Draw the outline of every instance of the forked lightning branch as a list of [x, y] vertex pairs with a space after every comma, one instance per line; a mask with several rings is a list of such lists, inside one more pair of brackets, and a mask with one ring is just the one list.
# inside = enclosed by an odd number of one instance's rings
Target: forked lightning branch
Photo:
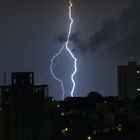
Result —
[[58, 81], [61, 85], [62, 91], [63, 92], [62, 95], [62, 100], [64, 99], [65, 93], [63, 81], [56, 76], [53, 70], [54, 66], [54, 62], [57, 57], [59, 57], [59, 56], [65, 48], [73, 59], [74, 70], [72, 74], [71, 73], [72, 88], [70, 94], [72, 98], [74, 96], [74, 92], [76, 84], [74, 78], [75, 75], [77, 71], [77, 60], [72, 52], [69, 47], [70, 37], [73, 23], [72, 12], [72, 7], [73, 5], [71, 0], [69, 0], [69, 5], [68, 9], [69, 7], [68, 11], [69, 9], [68, 15], [69, 13], [69, 20], [70, 20], [68, 32], [67, 36], [67, 40], [66, 41], [62, 47], [58, 52], [58, 53], [55, 54], [51, 60], [51, 64], [50, 69], [52, 75], [54, 79]]

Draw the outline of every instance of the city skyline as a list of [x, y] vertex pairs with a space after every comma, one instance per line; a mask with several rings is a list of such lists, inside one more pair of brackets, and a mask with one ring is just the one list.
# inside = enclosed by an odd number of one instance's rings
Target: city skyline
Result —
[[[78, 60], [78, 72], [76, 76], [76, 84], [77, 84], [74, 95], [77, 96], [84, 96], [91, 91], [99, 91], [104, 96], [117, 95], [117, 74], [116, 69], [118, 64], [127, 64], [127, 62], [132, 55], [139, 64], [139, 45], [140, 43], [138, 38], [140, 33], [139, 26], [140, 28], [139, 15], [140, 11], [139, 8], [140, 2], [136, 0], [113, 1], [109, 0], [105, 2], [102, 0], [97, 1], [87, 0], [77, 1], [73, 0], [73, 16], [75, 21], [72, 32], [71, 41], [71, 48]], [[53, 80], [49, 70], [50, 65], [50, 61], [52, 57], [62, 45], [65, 40], [65, 35], [68, 31], [67, 6], [68, 1], [63, 1], [57, 2], [53, 0], [29, 1], [25, 0], [21, 1], [12, 0], [2, 1], [0, 7], [2, 11], [0, 15], [1, 19], [0, 28], [1, 32], [0, 33], [1, 38], [0, 45], [0, 55], [1, 57], [0, 62], [1, 66], [0, 73], [1, 85], [3, 82], [3, 72], [7, 72], [7, 81], [10, 81], [10, 73], [13, 71], [34, 71], [36, 76], [36, 84], [48, 84], [50, 88], [50, 94], [56, 99], [61, 99], [61, 89], [59, 84]], [[58, 74], [65, 82], [65, 90], [67, 91], [66, 96], [70, 96], [71, 81], [68, 80], [72, 70], [72, 65], [71, 60], [64, 51], [63, 54], [57, 61], [55, 70]]]
[[[73, 139], [86, 140], [93, 140], [91, 139], [100, 140], [108, 139], [115, 140], [131, 140], [136, 138], [139, 139], [140, 137], [139, 131], [140, 121], [140, 94], [134, 98], [127, 98], [122, 91], [117, 98], [112, 96], [104, 97], [99, 93], [92, 91], [85, 97], [69, 97], [62, 101], [57, 101], [50, 97], [47, 85], [35, 85], [34, 80], [34, 72], [12, 72], [11, 75], [11, 85], [5, 86], [0, 86], [0, 139], [3, 140], [21, 140], [19, 139], [26, 140], [69, 140]], [[130, 73], [136, 72], [136, 67], [135, 62], [129, 62], [129, 65], [124, 67], [124, 66], [118, 67], [123, 72], [125, 67]], [[136, 81], [134, 80], [131, 84], [132, 88]], [[125, 80], [126, 84], [130, 82], [130, 79]], [[127, 73], [122, 73], [123, 77], [125, 77]], [[131, 95], [131, 89], [129, 94], [125, 95]], [[137, 91], [132, 94], [136, 95]], [[125, 84], [122, 84], [125, 89]], [[120, 94], [122, 94], [121, 99], [120, 98]], [[134, 77], [138, 75], [133, 76]]]

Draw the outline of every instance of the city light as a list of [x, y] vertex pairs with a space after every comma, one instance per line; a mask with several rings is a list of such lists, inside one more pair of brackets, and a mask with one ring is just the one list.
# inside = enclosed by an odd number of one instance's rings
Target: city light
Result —
[[118, 132], [121, 132], [122, 130], [122, 124], [120, 122], [117, 127], [116, 127]]
[[140, 91], [140, 88], [137, 88], [137, 91]]
[[107, 104], [107, 101], [105, 99], [104, 103]]
[[140, 72], [138, 69], [136, 73], [139, 74]]
[[62, 111], [61, 116], [65, 116], [65, 113], [63, 112]]
[[88, 140], [91, 140], [91, 136], [88, 136]]
[[63, 129], [62, 128], [61, 132], [64, 133], [68, 132], [69, 129], [67, 127]]

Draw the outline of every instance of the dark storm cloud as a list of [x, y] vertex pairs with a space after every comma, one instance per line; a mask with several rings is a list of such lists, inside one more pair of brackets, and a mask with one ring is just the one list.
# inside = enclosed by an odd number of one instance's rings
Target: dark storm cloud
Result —
[[[140, 8], [139, 10], [140, 2], [137, 0], [135, 0], [128, 9], [124, 10], [121, 14], [117, 19], [112, 17], [112, 18], [107, 19], [103, 20], [103, 21], [99, 30], [95, 33], [87, 40], [86, 41], [80, 38], [80, 31], [73, 33], [70, 38], [74, 45], [73, 44], [74, 47], [72, 48], [73, 52], [78, 53], [83, 53], [87, 51], [91, 51], [94, 53], [98, 48], [107, 47], [115, 48], [122, 51], [125, 51], [125, 49], [130, 49], [129, 47], [133, 48], [132, 47], [132, 44], [136, 44], [139, 43], [139, 39], [138, 41], [137, 39], [139, 35], [139, 18]], [[55, 38], [55, 41], [60, 43], [64, 43], [66, 41], [67, 33], [63, 33]], [[123, 47], [124, 45], [128, 47]]]
[[[0, 71], [1, 77], [4, 71], [8, 72], [10, 76], [11, 71], [35, 71], [35, 83], [39, 81], [44, 84], [48, 84], [50, 88], [49, 94], [55, 98], [60, 99], [61, 88], [59, 84], [55, 81], [51, 75], [50, 70], [50, 65], [51, 59], [58, 49], [55, 43], [63, 43], [66, 41], [66, 37], [67, 33], [61, 34], [59, 33], [67, 32], [68, 14], [68, 0], [58, 0], [60, 1], [52, 0], [0, 0], [0, 16], [1, 20], [0, 25], [0, 55], [1, 69]], [[115, 45], [120, 46], [116, 43], [127, 43], [127, 41], [131, 36], [124, 41], [128, 31], [129, 25], [128, 27], [124, 24], [125, 29], [120, 25], [120, 21], [124, 21], [121, 18], [127, 17], [127, 13], [123, 15], [117, 20], [113, 19], [105, 20], [100, 31], [95, 34], [96, 40], [93, 35], [89, 40], [89, 36], [100, 28], [100, 23], [103, 18], [112, 16], [115, 17], [123, 9], [128, 6], [128, 0], [114, 0], [116, 1], [108, 0], [73, 0], [74, 6], [73, 4], [72, 14], [75, 24], [73, 29], [74, 32], [70, 38], [71, 41], [70, 46], [75, 55], [80, 54], [86, 51], [90, 51], [89, 47], [96, 51], [99, 46], [103, 46], [105, 44]], [[109, 77], [114, 77], [111, 74], [112, 69], [108, 70], [109, 64], [105, 65], [102, 61], [102, 56], [100, 57], [86, 54], [79, 58], [78, 59], [78, 74], [76, 79], [77, 88], [75, 93], [80, 96], [84, 95], [90, 91], [90, 89], [100, 90], [104, 93], [112, 94], [113, 93], [111, 88], [107, 89], [108, 85], [105, 86], [104, 82], [110, 85], [114, 82], [107, 82], [103, 79], [109, 79]], [[64, 54], [58, 60], [59, 63], [56, 66], [56, 73], [64, 78], [65, 88], [68, 94], [71, 89], [71, 82], [69, 77], [69, 73], [73, 67], [71, 67], [71, 59]], [[56, 40], [52, 40], [57, 33], [59, 36]], [[63, 66], [67, 65], [67, 69], [63, 69]], [[116, 39], [115, 36], [120, 36], [120, 38]], [[0, 83], [2, 83], [2, 79], [0, 77]], [[80, 30], [77, 32], [74, 31], [76, 29]], [[123, 34], [124, 30], [127, 33]], [[118, 29], [114, 31], [113, 28]], [[60, 61], [63, 56], [62, 62]], [[102, 40], [100, 41], [101, 36]], [[111, 42], [115, 41], [115, 43]]]
[[[76, 32], [71, 34], [70, 39], [71, 42], [72, 40], [73, 44], [72, 51], [77, 54], [82, 53], [83, 53], [87, 50], [85, 48], [87, 44], [85, 42], [80, 36], [80, 32], [78, 31]], [[55, 37], [55, 41], [62, 44], [66, 42], [67, 37], [67, 33], [64, 33]]]
[[97, 50], [100, 47], [106, 47], [110, 46], [112, 49], [110, 50], [114, 50], [122, 53], [123, 56], [125, 52], [126, 55], [132, 54], [136, 54], [138, 50], [139, 52], [140, 50], [139, 46], [140, 44], [140, 38], [139, 40], [140, 32], [140, 17], [139, 19], [140, 11], [140, 1], [137, 0], [133, 1], [133, 2], [129, 8], [122, 12], [122, 13], [118, 19], [112, 19], [114, 18], [108, 19], [106, 19], [103, 23], [101, 29], [97, 32], [90, 38], [89, 45], [93, 52]]
[[74, 48], [73, 46], [72, 51], [76, 53], [81, 53], [79, 54], [84, 53], [86, 52], [86, 45], [87, 45], [85, 41], [81, 38], [80, 37], [80, 32], [79, 31], [74, 33], [73, 33], [70, 38], [70, 39], [73, 43]]
[[54, 42], [62, 43], [62, 44], [66, 41], [67, 35], [67, 33], [62, 33], [64, 34], [58, 35], [56, 36], [54, 40], [56, 41]]
[[108, 43], [111, 41], [113, 41], [116, 35], [116, 30], [114, 29], [118, 28], [118, 24], [115, 19], [111, 18], [112, 19], [104, 20], [104, 21], [102, 25], [102, 26], [101, 30], [97, 32], [91, 37], [89, 41], [89, 45], [92, 49], [93, 53], [94, 52], [98, 49], [98, 47]]

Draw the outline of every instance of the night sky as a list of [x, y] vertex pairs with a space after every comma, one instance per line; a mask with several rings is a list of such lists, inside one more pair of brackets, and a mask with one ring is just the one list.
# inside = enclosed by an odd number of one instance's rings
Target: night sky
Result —
[[[91, 91], [98, 91], [104, 96], [117, 96], [117, 64], [126, 64], [132, 55], [139, 63], [140, 57], [140, 1], [138, 0], [72, 0], [73, 3], [72, 14], [74, 21], [72, 31], [70, 47], [78, 61], [78, 70], [75, 77], [76, 85], [74, 96], [86, 96]], [[53, 79], [49, 70], [51, 58], [53, 57], [62, 46], [66, 38], [69, 24], [68, 13], [68, 0], [0, 0], [0, 74], [0, 84], [3, 85], [3, 72], [7, 72], [7, 83], [10, 84], [10, 73], [17, 71], [31, 71], [35, 72], [35, 84], [49, 84], [49, 94], [56, 99], [61, 99], [62, 90], [59, 83]], [[72, 84], [70, 80], [70, 75], [73, 71], [73, 61], [65, 50], [57, 60], [55, 64], [55, 74], [64, 81], [66, 96], [70, 96], [70, 91], [72, 87]]]

